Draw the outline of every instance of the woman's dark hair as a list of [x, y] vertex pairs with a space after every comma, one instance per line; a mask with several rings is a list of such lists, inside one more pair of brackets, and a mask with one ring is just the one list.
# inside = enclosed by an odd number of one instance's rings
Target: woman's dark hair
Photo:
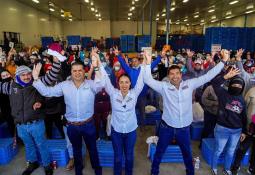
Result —
[[167, 75], [169, 75], [169, 72], [174, 69], [178, 69], [181, 73], [181, 69], [178, 65], [174, 64], [172, 65], [168, 68]]
[[118, 83], [120, 79], [122, 77], [127, 77], [131, 83], [131, 79], [129, 75], [125, 73], [123, 75], [122, 73], [118, 79]]

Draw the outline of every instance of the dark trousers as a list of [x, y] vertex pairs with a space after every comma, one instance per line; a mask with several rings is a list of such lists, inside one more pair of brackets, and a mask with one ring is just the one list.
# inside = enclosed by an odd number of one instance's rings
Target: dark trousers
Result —
[[82, 151], [82, 137], [84, 140], [89, 153], [92, 168], [94, 169], [95, 173], [95, 175], [102, 175], [102, 169], [99, 163], [98, 150], [97, 152], [96, 141], [96, 131], [95, 127], [94, 120], [91, 121], [85, 124], [78, 126], [71, 125], [67, 125], [67, 133], [71, 143], [72, 143], [73, 149], [74, 158], [75, 170], [76, 175], [82, 175], [83, 164]]
[[244, 156], [250, 147], [251, 147], [250, 163], [249, 168], [252, 172], [254, 175], [255, 173], [255, 138], [251, 136], [248, 135], [243, 142], [241, 142], [237, 148], [236, 152], [235, 159], [232, 165], [232, 170], [238, 170], [241, 164], [241, 162]]
[[202, 133], [201, 139], [211, 137], [209, 136], [213, 137], [214, 133], [214, 129], [216, 125], [217, 120], [217, 116], [209, 112], [205, 111], [204, 112], [204, 127]]
[[49, 139], [53, 138], [52, 137], [52, 132], [53, 124], [55, 124], [55, 125], [58, 129], [63, 139], [65, 138], [65, 135], [63, 129], [63, 123], [61, 119], [61, 114], [47, 114], [44, 120], [45, 120], [46, 134]]
[[125, 175], [132, 175], [133, 173], [134, 153], [134, 149], [137, 135], [136, 134], [136, 130], [133, 131], [129, 133], [120, 133], [116, 132], [112, 127], [111, 132], [111, 136], [114, 152], [114, 175], [121, 175], [122, 173], [122, 168], [123, 152], [125, 156]]
[[177, 143], [180, 147], [183, 156], [185, 167], [186, 165], [186, 174], [189, 175], [194, 175], [194, 169], [192, 155], [190, 143], [190, 127], [178, 128], [174, 128], [170, 126], [169, 126], [162, 120], [159, 127], [159, 140], [157, 144], [156, 151], [153, 161], [151, 170], [151, 174], [154, 175], [158, 175], [159, 173], [159, 167], [162, 157], [170, 142], [175, 138], [177, 142]]
[[145, 108], [147, 100], [146, 96], [139, 96], [137, 100], [136, 108], [139, 110], [139, 114], [141, 115], [137, 115], [137, 117], [138, 125], [141, 126], [139, 125], [144, 126], [145, 124], [145, 116], [146, 116], [145, 112]]

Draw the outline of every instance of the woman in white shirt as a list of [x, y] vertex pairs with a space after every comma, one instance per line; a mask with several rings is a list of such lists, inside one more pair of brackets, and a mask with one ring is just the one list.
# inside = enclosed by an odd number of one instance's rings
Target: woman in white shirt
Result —
[[[136, 115], [135, 108], [137, 101], [137, 99], [144, 86], [143, 79], [143, 75], [144, 69], [142, 65], [141, 70], [137, 82], [134, 88], [130, 90], [131, 84], [130, 77], [126, 74], [120, 75], [118, 83], [119, 89], [114, 88], [103, 66], [100, 66], [100, 71], [102, 74], [102, 79], [105, 79], [105, 91], [109, 94], [112, 108], [111, 129], [111, 136], [114, 152], [114, 175], [121, 175], [122, 169], [123, 152], [125, 156], [125, 175], [133, 175], [134, 150], [136, 139], [137, 119]], [[92, 53], [98, 58], [97, 52]]]

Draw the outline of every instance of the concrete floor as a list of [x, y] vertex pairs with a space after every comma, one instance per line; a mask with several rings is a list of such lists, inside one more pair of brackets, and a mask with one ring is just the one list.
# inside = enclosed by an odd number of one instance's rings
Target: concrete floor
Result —
[[[138, 128], [137, 142], [136, 145], [136, 150], [134, 168], [134, 175], [150, 175], [150, 169], [151, 163], [147, 157], [147, 149], [146, 138], [150, 136], [154, 135], [154, 127], [150, 126], [146, 126], [142, 133]], [[23, 146], [19, 148], [19, 153], [8, 165], [4, 166], [0, 166], [0, 175], [20, 175], [24, 169], [25, 165], [26, 165], [24, 148]], [[162, 163], [160, 167], [160, 175], [185, 175], [185, 166], [181, 163]], [[196, 175], [210, 175], [209, 167], [203, 159], [200, 152], [198, 148], [198, 142], [194, 141], [192, 143], [193, 156], [195, 157], [199, 156], [201, 161], [200, 169], [196, 171]], [[88, 154], [86, 154], [85, 167], [83, 171], [84, 175], [94, 175], [88, 158]], [[65, 168], [59, 168], [54, 171], [54, 175], [75, 175], [74, 171], [66, 171]], [[113, 173], [112, 168], [103, 168], [103, 175], [112, 175]], [[38, 168], [32, 175], [44, 175], [44, 171], [43, 168]], [[246, 168], [242, 168], [242, 169], [239, 175], [246, 175]], [[221, 166], [218, 170], [221, 171]]]

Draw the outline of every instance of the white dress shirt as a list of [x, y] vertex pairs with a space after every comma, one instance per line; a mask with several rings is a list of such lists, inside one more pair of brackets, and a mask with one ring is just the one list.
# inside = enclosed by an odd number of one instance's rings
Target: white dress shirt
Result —
[[188, 126], [192, 123], [193, 118], [192, 105], [192, 94], [195, 89], [208, 82], [216, 76], [221, 71], [224, 65], [221, 61], [213, 68], [204, 75], [197, 78], [190, 79], [185, 81], [181, 81], [180, 85], [178, 89], [173, 85], [169, 82], [163, 82], [157, 81], [152, 78], [151, 72], [150, 65], [146, 65], [146, 70], [144, 76], [144, 80], [146, 84], [156, 91], [162, 95], [163, 101], [163, 112], [162, 119], [170, 126], [176, 128], [182, 128]]

